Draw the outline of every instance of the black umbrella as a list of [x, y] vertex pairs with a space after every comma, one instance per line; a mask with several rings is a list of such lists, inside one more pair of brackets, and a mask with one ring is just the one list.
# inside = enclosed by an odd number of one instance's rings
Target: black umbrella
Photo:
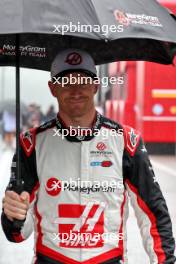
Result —
[[[167, 64], [171, 64], [176, 53], [176, 22], [166, 9], [162, 7], [154, 0], [87, 0], [29, 0], [1, 0], [0, 5], [0, 66], [16, 66], [16, 107], [17, 139], [17, 159], [19, 162], [19, 139], [18, 135], [20, 131], [19, 125], [20, 107], [20, 94], [19, 85], [20, 81], [19, 68], [24, 67], [45, 70], [49, 70], [51, 62], [55, 56], [61, 49], [74, 47], [84, 49], [91, 53], [97, 64], [106, 63], [119, 60], [144, 60]], [[20, 166], [17, 162], [18, 177], [17, 183], [20, 187]]]
[[39, 0], [40, 1], [33, 0], [29, 1], [25, 0], [1, 0], [0, 5], [0, 65], [16, 65], [15, 51], [16, 45], [16, 33], [20, 33], [20, 67], [33, 68], [43, 70], [49, 70], [51, 62], [60, 49], [74, 47], [84, 49], [91, 53], [97, 64], [120, 60], [143, 60], [152, 61], [165, 64], [170, 64], [176, 52], [176, 24], [173, 18], [166, 9], [161, 6], [156, 0], [110, 0], [112, 1], [104, 0]]

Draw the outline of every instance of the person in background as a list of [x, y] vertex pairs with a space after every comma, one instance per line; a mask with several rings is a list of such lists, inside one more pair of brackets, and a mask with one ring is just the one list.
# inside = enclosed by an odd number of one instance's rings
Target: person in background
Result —
[[15, 115], [10, 113], [6, 111], [4, 111], [2, 117], [2, 138], [4, 143], [4, 147], [12, 149], [14, 151], [15, 151], [16, 145], [16, 119]]
[[50, 106], [46, 114], [45, 120], [46, 119], [45, 121], [50, 121], [48, 120], [52, 119], [56, 117], [56, 114], [55, 109], [53, 105], [50, 105]]

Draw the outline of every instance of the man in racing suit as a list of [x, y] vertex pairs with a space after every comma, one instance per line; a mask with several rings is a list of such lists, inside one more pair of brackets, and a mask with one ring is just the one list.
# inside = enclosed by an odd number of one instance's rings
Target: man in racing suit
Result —
[[[14, 242], [20, 242], [28, 238], [34, 228], [35, 236], [35, 255], [32, 263], [43, 264], [55, 264], [59, 263], [74, 264], [80, 263], [85, 264], [101, 263], [108, 264], [127, 263], [126, 234], [126, 223], [128, 215], [128, 199], [130, 199], [137, 218], [144, 246], [151, 264], [173, 264], [175, 260], [174, 253], [175, 243], [173, 238], [171, 221], [166, 204], [156, 179], [143, 142], [139, 133], [130, 127], [121, 125], [99, 114], [94, 108], [93, 98], [98, 88], [96, 82], [91, 83], [90, 79], [95, 79], [96, 71], [93, 60], [86, 52], [79, 50], [65, 50], [58, 54], [51, 67], [51, 73], [52, 81], [48, 82], [53, 96], [57, 97], [59, 104], [59, 112], [56, 118], [38, 127], [21, 134], [21, 166], [24, 192], [20, 195], [14, 192], [13, 188], [16, 178], [15, 155], [12, 164], [12, 176], [3, 201], [3, 211], [1, 219], [4, 232], [8, 240]], [[71, 85], [71, 77], [85, 77], [90, 77], [89, 82]], [[25, 220], [20, 228], [14, 226], [14, 219]], [[70, 80], [67, 84], [61, 84], [65, 76]]]

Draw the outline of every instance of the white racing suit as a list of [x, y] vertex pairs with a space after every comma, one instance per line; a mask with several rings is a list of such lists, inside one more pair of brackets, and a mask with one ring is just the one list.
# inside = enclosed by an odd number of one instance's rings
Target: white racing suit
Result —
[[[21, 229], [14, 228], [13, 222], [9, 221], [3, 211], [2, 218], [2, 225], [7, 239], [13, 242], [20, 242], [28, 238], [34, 228], [35, 234], [35, 256], [32, 263], [41, 264], [54, 264], [58, 263], [75, 264], [86, 264], [101, 263], [108, 264], [127, 263], [126, 240], [126, 222], [128, 215], [128, 199], [130, 199], [136, 215], [144, 246], [151, 264], [173, 264], [175, 260], [174, 253], [175, 242], [173, 238], [171, 222], [167, 207], [159, 186], [157, 182], [143, 142], [138, 132], [129, 127], [120, 125], [97, 113], [91, 130], [83, 135], [78, 134], [81, 130], [77, 130], [77, 135], [72, 136], [72, 132], [65, 136], [66, 126], [59, 116], [39, 127], [21, 134], [21, 164], [22, 176], [24, 184], [23, 189], [30, 193], [30, 208], [25, 221]], [[13, 190], [13, 183], [16, 178], [15, 155], [12, 165], [12, 175], [8, 188]]]

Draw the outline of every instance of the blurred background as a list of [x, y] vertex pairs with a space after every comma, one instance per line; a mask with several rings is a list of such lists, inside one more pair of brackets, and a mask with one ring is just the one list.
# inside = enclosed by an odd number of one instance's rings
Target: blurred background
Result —
[[[129, 62], [122, 61], [99, 66], [98, 71], [101, 79], [105, 76], [112, 77], [123, 77], [124, 82], [123, 85], [113, 85], [109, 84], [100, 88], [95, 100], [97, 110], [106, 116], [118, 122], [132, 126], [141, 132], [144, 140], [154, 168], [157, 180], [160, 185], [167, 202], [173, 225], [174, 236], [176, 237], [176, 209], [174, 205], [176, 198], [176, 194], [175, 190], [176, 184], [176, 67], [172, 66], [166, 66], [154, 63], [133, 61]], [[20, 69], [21, 83], [21, 130], [25, 130], [31, 127], [37, 126], [46, 121], [56, 116], [58, 109], [57, 102], [50, 94], [48, 86], [48, 81], [50, 78], [50, 73], [37, 70]], [[1, 201], [10, 177], [10, 166], [15, 147], [16, 128], [15, 127], [15, 69], [12, 67], [2, 67], [0, 70], [0, 199]], [[20, 262], [24, 264], [30, 264], [33, 254], [33, 235], [26, 241], [20, 244], [13, 244], [7, 241], [0, 226], [0, 264], [16, 264]], [[127, 227], [128, 229], [128, 236], [129, 264], [148, 264], [149, 260], [143, 248], [136, 222], [134, 214], [130, 206], [130, 216]], [[175, 0], [159, 1], [176, 14], [176, 4]], [[2, 205], [0, 201], [0, 214]]]

